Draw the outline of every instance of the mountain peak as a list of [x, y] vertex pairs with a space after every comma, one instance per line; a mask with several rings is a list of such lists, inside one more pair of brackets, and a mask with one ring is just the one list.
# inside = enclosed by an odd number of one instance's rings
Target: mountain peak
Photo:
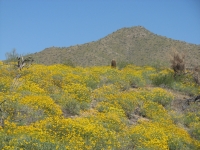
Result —
[[41, 63], [48, 65], [59, 63], [71, 62], [72, 63], [79, 66], [109, 65], [111, 60], [114, 59], [118, 62], [126, 62], [133, 63], [137, 65], [144, 65], [155, 64], [155, 61], [162, 63], [169, 64], [170, 57], [172, 50], [175, 50], [182, 53], [185, 53], [188, 60], [189, 64], [195, 64], [200, 56], [199, 50], [199, 46], [197, 45], [170, 39], [163, 36], [159, 36], [151, 32], [142, 26], [133, 26], [135, 27], [123, 28], [118, 30], [97, 41], [75, 46], [65, 47], [60, 48], [56, 47], [47, 48], [40, 52], [31, 55], [35, 58], [36, 62]]

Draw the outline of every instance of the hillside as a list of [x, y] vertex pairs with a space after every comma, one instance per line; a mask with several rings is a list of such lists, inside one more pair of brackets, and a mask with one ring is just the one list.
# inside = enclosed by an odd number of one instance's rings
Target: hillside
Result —
[[48, 65], [34, 64], [30, 66], [25, 66], [20, 72], [13, 63], [6, 64], [0, 61], [0, 149], [5, 150], [15, 149], [32, 150], [45, 150], [49, 149], [68, 150], [99, 150], [103, 149], [108, 150], [139, 150], [143, 149], [162, 150], [200, 150], [200, 101], [193, 101], [200, 93], [200, 86], [194, 82], [192, 76], [188, 74], [174, 78], [172, 69], [164, 69], [147, 66], [143, 66], [129, 65], [120, 70], [109, 67], [111, 66], [75, 67], [60, 64], [52, 65]]
[[132, 63], [138, 65], [145, 65], [154, 64], [158, 62], [163, 64], [168, 65], [171, 54], [173, 51], [177, 51], [186, 55], [187, 65], [190, 66], [199, 63], [198, 58], [200, 58], [200, 45], [191, 44], [181, 41], [174, 40], [166, 37], [157, 35], [140, 26], [128, 28], [123, 28], [114, 32], [99, 40], [87, 43], [81, 45], [77, 45], [69, 47], [53, 47], [47, 48], [42, 51], [37, 53], [31, 54], [34, 58], [37, 63], [41, 63], [47, 65], [55, 64], [60, 63], [71, 63], [77, 66], [96, 66], [109, 65], [111, 60], [114, 59], [119, 63], [124, 62]]

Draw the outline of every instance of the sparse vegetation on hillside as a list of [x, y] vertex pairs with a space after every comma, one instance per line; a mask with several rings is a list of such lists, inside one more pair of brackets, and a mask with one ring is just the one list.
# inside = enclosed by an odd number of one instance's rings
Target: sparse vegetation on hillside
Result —
[[70, 63], [76, 66], [80, 66], [84, 67], [89, 66], [102, 66], [109, 65], [111, 60], [114, 59], [119, 63], [125, 61], [130, 64], [131, 63], [137, 65], [152, 65], [156, 62], [170, 66], [169, 59], [169, 55], [172, 50], [175, 50], [180, 53], [184, 53], [187, 57], [186, 68], [192, 64], [196, 64], [200, 65], [198, 60], [200, 56], [200, 45], [195, 45], [161, 36], [155, 34], [140, 26], [128, 28], [123, 28], [112, 33], [103, 38], [93, 42], [67, 47], [53, 47], [47, 48], [42, 51], [31, 55], [35, 60], [35, 62], [47, 65], [66, 63], [66, 60], [70, 60]]
[[[200, 94], [200, 86], [194, 82], [192, 75], [182, 76], [178, 79], [173, 79], [173, 70], [168, 68], [164, 69], [147, 66], [126, 65], [119, 70], [111, 68], [110, 65], [106, 66], [80, 67], [81, 66], [73, 67], [61, 64], [47, 66], [43, 65], [35, 64], [28, 68], [24, 68], [20, 71], [13, 67], [14, 63], [6, 64], [0, 63], [0, 126], [0, 149], [6, 150], [15, 149], [23, 149], [27, 150], [34, 149], [61, 149], [78, 150], [82, 149], [89, 150], [94, 149], [98, 150], [103, 149], [108, 149], [125, 150], [132, 149], [136, 150], [147, 149], [154, 149], [165, 150], [172, 149], [176, 150], [181, 149], [200, 149], [200, 118], [199, 101], [190, 101]], [[140, 37], [145, 35], [136, 35]]]

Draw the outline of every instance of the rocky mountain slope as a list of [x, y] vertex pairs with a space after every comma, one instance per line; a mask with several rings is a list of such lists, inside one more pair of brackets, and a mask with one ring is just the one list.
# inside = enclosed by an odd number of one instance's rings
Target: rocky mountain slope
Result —
[[123, 28], [116, 31], [99, 40], [87, 43], [81, 45], [77, 45], [69, 47], [53, 47], [47, 48], [40, 52], [32, 54], [31, 55], [35, 60], [38, 63], [49, 65], [59, 63], [69, 63], [73, 64], [77, 66], [92, 66], [99, 65], [97, 66], [105, 65], [109, 65], [111, 60], [114, 59], [119, 63], [125, 62], [128, 63], [133, 63], [137, 65], [152, 65], [156, 63], [161, 63], [169, 66], [169, 60], [174, 50], [178, 52], [186, 55], [186, 64], [190, 67], [199, 63], [198, 58], [200, 58], [200, 45], [191, 44], [181, 41], [171, 39], [163, 36], [157, 35], [149, 31], [140, 25], [135, 27], [127, 28]]

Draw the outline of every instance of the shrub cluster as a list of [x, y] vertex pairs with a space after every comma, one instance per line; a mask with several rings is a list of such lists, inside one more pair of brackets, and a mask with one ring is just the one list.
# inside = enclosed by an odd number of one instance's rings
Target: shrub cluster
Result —
[[[194, 83], [184, 82], [181, 80], [174, 80], [170, 78], [171, 74], [171, 70], [158, 70], [152, 67], [144, 66], [140, 67], [132, 65], [128, 65], [121, 70], [113, 69], [109, 66], [93, 67], [84, 68], [80, 67], [72, 67], [64, 65], [57, 65], [47, 66], [34, 64], [29, 68], [18, 71], [10, 65], [5, 65], [1, 62], [0, 80], [0, 110], [1, 123], [0, 130], [0, 149], [28, 149], [83, 149], [87, 150], [98, 149], [111, 149], [134, 149], [138, 150], [145, 149], [157, 149], [161, 150], [174, 149], [200, 149], [199, 134], [199, 124], [199, 111], [195, 106], [191, 105], [191, 109], [196, 111], [190, 111], [183, 113], [180, 120], [183, 120], [182, 125], [188, 128], [187, 130], [181, 126], [174, 122], [175, 118], [168, 108], [174, 99], [174, 95], [166, 89], [161, 86], [163, 84], [170, 88], [194, 94], [200, 94], [200, 87]], [[180, 118], [176, 118], [179, 123]], [[15, 77], [20, 74], [18, 78]]]

